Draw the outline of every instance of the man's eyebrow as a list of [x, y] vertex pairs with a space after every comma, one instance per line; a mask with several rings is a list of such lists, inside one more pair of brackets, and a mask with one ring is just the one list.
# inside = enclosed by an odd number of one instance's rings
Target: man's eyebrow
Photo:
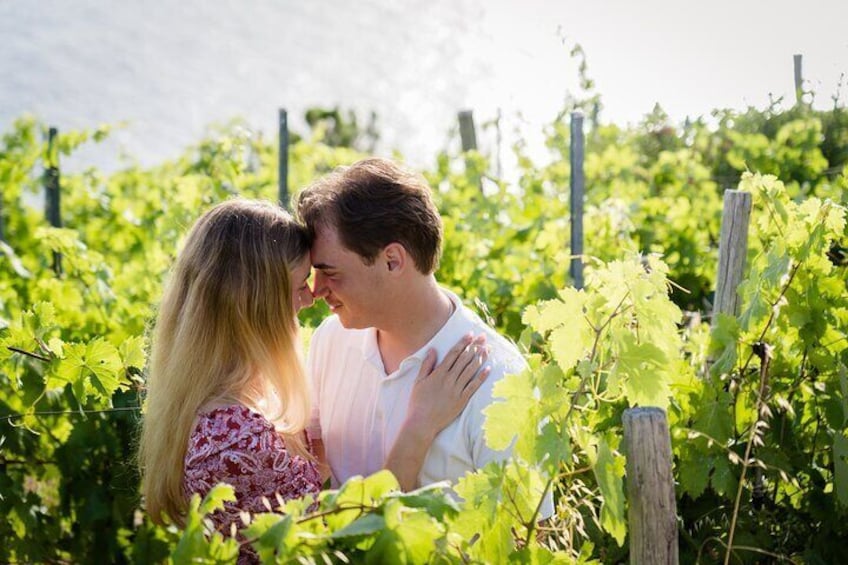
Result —
[[331, 265], [324, 263], [317, 263], [313, 265], [313, 268], [324, 271], [325, 270], [331, 270], [336, 268], [332, 265]]

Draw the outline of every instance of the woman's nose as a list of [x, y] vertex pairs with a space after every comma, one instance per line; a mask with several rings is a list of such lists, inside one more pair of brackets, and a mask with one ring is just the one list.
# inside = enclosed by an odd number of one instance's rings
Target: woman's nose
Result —
[[301, 303], [303, 308], [307, 308], [313, 304], [314, 300], [312, 289], [307, 286], [306, 290], [302, 292]]

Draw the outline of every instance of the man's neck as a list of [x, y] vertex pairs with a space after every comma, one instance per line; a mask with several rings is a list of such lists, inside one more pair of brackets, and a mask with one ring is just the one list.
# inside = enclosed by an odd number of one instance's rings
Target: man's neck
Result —
[[417, 351], [433, 338], [449, 319], [454, 309], [452, 301], [438, 286], [432, 276], [418, 288], [410, 290], [402, 299], [403, 309], [398, 311], [398, 315], [377, 329], [377, 341], [385, 371], [388, 375], [397, 370], [402, 361]]

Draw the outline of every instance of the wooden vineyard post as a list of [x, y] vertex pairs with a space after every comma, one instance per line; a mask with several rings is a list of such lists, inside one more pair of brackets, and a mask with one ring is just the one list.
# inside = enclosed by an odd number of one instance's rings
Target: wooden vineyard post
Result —
[[793, 56], [794, 70], [794, 80], [796, 100], [796, 104], [801, 104], [803, 100], [803, 85], [802, 62], [802, 54], [796, 54]]
[[[57, 144], [58, 129], [51, 126], [48, 131], [47, 152], [47, 161], [44, 176], [45, 198], [45, 213], [46, 219], [52, 227], [62, 228], [61, 213], [60, 186], [59, 155]], [[58, 276], [62, 274], [62, 257], [60, 253], [53, 251], [53, 272]]]
[[473, 110], [465, 110], [458, 113], [458, 118], [460, 133], [462, 151], [465, 152], [477, 149], [477, 145], [476, 132], [473, 117]]
[[740, 300], [737, 290], [744, 273], [747, 250], [748, 231], [752, 201], [751, 194], [743, 191], [735, 190], [726, 190], [724, 194], [724, 200], [718, 260], [718, 270], [711, 326], [715, 327], [718, 315], [722, 313], [736, 316], [739, 310]]
[[630, 565], [679, 564], [676, 506], [672, 469], [672, 460], [670, 436], [666, 415], [662, 409], [653, 407], [627, 409], [623, 416], [624, 435], [626, 454], [626, 476], [629, 507]]
[[[460, 133], [462, 152], [465, 153], [469, 151], [478, 149], [477, 142], [476, 129], [474, 124], [473, 113], [471, 109], [458, 112], [458, 118]], [[478, 177], [477, 182], [482, 193], [482, 179]], [[466, 158], [466, 170], [468, 170], [471, 162], [470, 159]]]
[[585, 191], [585, 181], [583, 164], [584, 152], [583, 113], [574, 111], [571, 115], [570, 172], [570, 195], [571, 253], [570, 274], [574, 287], [578, 289], [583, 289], [583, 202]]
[[278, 200], [281, 207], [289, 208], [288, 178], [289, 152], [289, 131], [287, 123], [287, 110], [280, 108], [278, 115], [279, 142], [278, 155]]

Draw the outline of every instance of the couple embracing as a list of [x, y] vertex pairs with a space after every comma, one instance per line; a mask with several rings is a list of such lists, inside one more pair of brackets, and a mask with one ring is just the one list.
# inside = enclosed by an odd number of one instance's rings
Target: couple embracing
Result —
[[[456, 295], [439, 286], [434, 275], [441, 251], [442, 225], [426, 180], [389, 160], [368, 159], [337, 170], [302, 191], [296, 203], [299, 222], [275, 205], [239, 199], [224, 202], [203, 215], [192, 228], [166, 286], [154, 331], [140, 453], [147, 510], [156, 522], [165, 514], [180, 523], [192, 493], [204, 494], [220, 481], [233, 485], [237, 500], [212, 517], [221, 532], [240, 525], [239, 512], [265, 512], [262, 499], [292, 498], [318, 492], [328, 477], [333, 487], [354, 476], [390, 469], [405, 491], [443, 479], [454, 482], [468, 472], [508, 457], [508, 452], [490, 450], [483, 437], [483, 409], [492, 402], [492, 387], [504, 374], [521, 372], [526, 365], [518, 350], [464, 306]], [[313, 334], [305, 366], [301, 360], [297, 313], [316, 299], [325, 299], [332, 313]], [[550, 495], [541, 515], [552, 515]]]

